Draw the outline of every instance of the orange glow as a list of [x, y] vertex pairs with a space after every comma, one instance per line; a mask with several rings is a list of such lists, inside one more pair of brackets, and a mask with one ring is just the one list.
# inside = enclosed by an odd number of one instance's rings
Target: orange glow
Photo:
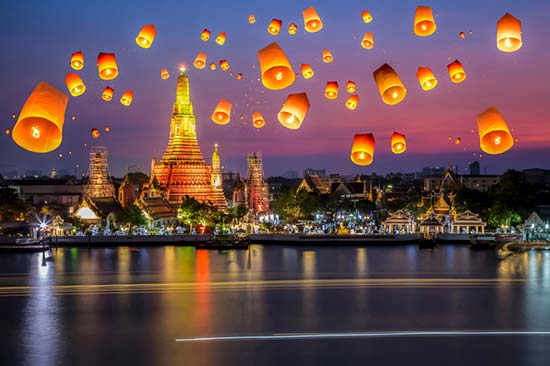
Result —
[[370, 12], [366, 10], [363, 10], [361, 14], [362, 20], [363, 18], [364, 23], [368, 24], [369, 23], [373, 20], [373, 18]]
[[329, 50], [327, 49], [326, 49], [322, 51], [323, 62], [327, 63], [331, 63], [333, 60], [333, 56]]
[[458, 60], [455, 60], [447, 66], [450, 78], [453, 83], [460, 83], [466, 79], [466, 74], [462, 65]]
[[301, 72], [302, 74], [305, 79], [309, 79], [313, 77], [314, 76], [314, 72], [309, 64], [302, 64], [301, 67]]
[[405, 98], [407, 91], [396, 72], [388, 64], [384, 64], [373, 73], [373, 75], [383, 102], [389, 105], [394, 105], [400, 102]]
[[455, 140], [455, 144], [458, 145], [462, 143], [460, 142], [462, 142], [460, 137], [457, 137]]
[[277, 116], [280, 123], [286, 128], [295, 130], [299, 129], [305, 118], [308, 112], [310, 105], [308, 98], [306, 93], [299, 93], [297, 94], [289, 94], [286, 100]]
[[511, 134], [509, 129], [504, 119], [495, 107], [491, 107], [476, 116], [476, 120], [480, 139], [480, 146], [483, 151], [489, 154], [500, 154], [505, 152], [512, 148], [514, 143], [514, 139]]
[[429, 67], [419, 67], [416, 75], [420, 85], [423, 90], [428, 91], [434, 89], [437, 85], [437, 80]]
[[279, 34], [281, 26], [282, 26], [282, 21], [278, 19], [272, 19], [267, 29], [268, 33], [275, 36]]
[[124, 92], [120, 100], [120, 103], [125, 106], [130, 106], [133, 100], [133, 95], [134, 97], [133, 91], [129, 90], [128, 90]]
[[417, 36], [421, 36], [423, 37], [432, 35], [436, 30], [437, 27], [433, 15], [432, 8], [428, 6], [417, 6], [414, 21], [414, 32]]
[[5, 130], [5, 134], [8, 135], [12, 132], [11, 131], [9, 128]]
[[72, 96], [78, 96], [82, 95], [85, 91], [86, 87], [79, 75], [75, 73], [67, 73], [65, 81], [67, 87], [69, 91]]
[[226, 42], [227, 36], [225, 32], [221, 32], [217, 37], [216, 39], [216, 43], [221, 46], [222, 45]]
[[297, 33], [297, 25], [295, 23], [291, 23], [289, 24], [288, 33], [291, 35], [293, 35]]
[[496, 37], [497, 47], [500, 51], [505, 52], [514, 52], [518, 50], [522, 47], [522, 38], [521, 21], [516, 18], [509, 13], [506, 13], [497, 23], [497, 33]]
[[254, 24], [256, 21], [255, 16], [252, 14], [250, 14], [248, 18], [248, 22], [251, 24]]
[[212, 115], [212, 121], [217, 124], [221, 125], [225, 125], [229, 123], [230, 121], [231, 111], [232, 107], [232, 103], [222, 98], [219, 102], [214, 111]]
[[201, 52], [199, 52], [194, 61], [194, 67], [198, 69], [204, 69], [206, 65], [207, 57], [207, 56], [205, 53]]
[[325, 97], [328, 99], [333, 100], [337, 98], [338, 94], [338, 89], [339, 87], [337, 82], [335, 81], [331, 81], [333, 82], [327, 82], [325, 90]]
[[349, 97], [346, 102], [346, 107], [350, 110], [355, 110], [357, 107], [359, 102], [359, 98], [357, 94], [356, 94], [349, 96]]
[[370, 134], [356, 134], [354, 138], [350, 158], [353, 163], [360, 166], [366, 166], [372, 164], [374, 155], [375, 144], [375, 140], [373, 134], [369, 133]]
[[257, 112], [253, 112], [252, 115], [253, 126], [258, 129], [264, 127], [265, 125], [265, 121], [261, 113]]
[[236, 76], [237, 81], [238, 80], [241, 80], [243, 77], [242, 73], [238, 73]]
[[81, 70], [84, 66], [84, 56], [82, 52], [81, 51], [77, 51], [71, 55], [71, 59], [70, 63], [71, 67], [75, 70]]
[[215, 63], [211, 63], [210, 65], [210, 69], [213, 71], [217, 69], [217, 67]]
[[91, 135], [93, 139], [97, 139], [100, 135], [100, 131], [97, 129], [93, 128], [91, 131]]
[[309, 8], [305, 9], [302, 13], [304, 23], [304, 27], [307, 32], [314, 33], [320, 31], [323, 27], [323, 23], [320, 17], [314, 7], [310, 6]]
[[228, 70], [230, 66], [227, 60], [220, 60], [220, 68], [224, 71]]
[[115, 79], [118, 75], [118, 68], [115, 55], [114, 53], [105, 53], [101, 52], [98, 56], [97, 62], [98, 70], [99, 77], [104, 80], [110, 80]]
[[102, 98], [103, 100], [108, 102], [111, 101], [114, 93], [114, 89], [108, 86], [106, 86], [102, 94]]
[[465, 39], [466, 38], [466, 34], [464, 32], [460, 32], [459, 35], [459, 36], [461, 39]]
[[201, 33], [201, 40], [205, 42], [207, 42], [209, 40], [211, 33], [208, 29], [204, 29]]
[[365, 49], [372, 49], [374, 45], [374, 37], [372, 32], [365, 32], [363, 38], [361, 42], [361, 46]]
[[401, 154], [405, 152], [406, 150], [406, 140], [405, 135], [401, 134], [397, 132], [394, 132], [391, 137], [391, 149], [394, 154]]
[[151, 24], [151, 25], [144, 25], [136, 38], [136, 42], [140, 47], [145, 48], [150, 48], [153, 42], [156, 35], [156, 30], [155, 26]]
[[350, 80], [347, 82], [346, 89], [349, 94], [350, 92], [350, 94], [355, 92], [356, 90], [356, 83], [354, 81]]
[[110, 125], [109, 127], [108, 125], [104, 127], [105, 132], [110, 132], [111, 128], [110, 130]]
[[295, 80], [295, 74], [286, 55], [277, 43], [273, 42], [264, 48], [258, 51], [258, 57], [262, 79], [262, 84], [267, 88], [273, 90], [278, 90], [286, 88], [293, 84]]
[[168, 71], [167, 68], [162, 68], [161, 71], [161, 79], [165, 80], [169, 78], [169, 76], [170, 76]]

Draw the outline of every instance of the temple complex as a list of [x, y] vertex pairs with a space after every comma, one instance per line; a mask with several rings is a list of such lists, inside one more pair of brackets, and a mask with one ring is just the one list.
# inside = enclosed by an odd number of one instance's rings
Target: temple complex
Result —
[[115, 197], [115, 189], [110, 176], [108, 165], [108, 152], [106, 148], [101, 146], [91, 147], [88, 174], [88, 182], [85, 193], [85, 196], [90, 197]]

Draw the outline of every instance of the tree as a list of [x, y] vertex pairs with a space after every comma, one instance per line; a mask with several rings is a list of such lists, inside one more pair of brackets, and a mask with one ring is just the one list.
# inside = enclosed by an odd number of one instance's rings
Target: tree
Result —
[[5, 187], [0, 187], [0, 221], [12, 220], [16, 220], [20, 218], [24, 213], [26, 208], [24, 203], [18, 196], [15, 190], [11, 188]]
[[271, 206], [273, 211], [278, 214], [288, 222], [293, 223], [300, 219], [306, 218], [312, 215], [319, 207], [319, 201], [318, 196], [310, 193], [303, 189], [299, 190], [294, 187], [291, 188], [283, 187], [280, 195], [277, 199], [273, 201]]
[[123, 209], [116, 213], [116, 221], [120, 224], [127, 224], [130, 226], [136, 226], [145, 225], [146, 221], [145, 217], [144, 217], [140, 208], [134, 205], [128, 206], [123, 208]]
[[194, 198], [189, 196], [185, 196], [178, 210], [177, 215], [178, 220], [181, 220], [184, 224], [189, 225], [189, 231], [193, 230], [192, 229], [193, 225], [197, 224], [204, 213], [202, 211], [201, 203]]

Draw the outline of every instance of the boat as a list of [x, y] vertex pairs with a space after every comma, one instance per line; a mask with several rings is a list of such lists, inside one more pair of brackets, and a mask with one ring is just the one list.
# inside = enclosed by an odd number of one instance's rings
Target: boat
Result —
[[223, 250], [248, 249], [250, 244], [248, 236], [234, 235], [218, 235], [205, 242], [200, 243], [196, 243], [195, 248], [198, 249]]
[[501, 243], [505, 243], [514, 241], [518, 241], [522, 239], [522, 235], [520, 234], [496, 234], [495, 237], [496, 242]]
[[51, 249], [51, 238], [38, 239], [28, 238], [18, 238], [9, 243], [2, 243], [0, 246], [0, 253], [27, 253], [42, 252], [47, 251]]
[[477, 235], [472, 235], [470, 241], [470, 248], [475, 250], [479, 250], [494, 249], [496, 248], [497, 241], [494, 235], [490, 234], [475, 234]]

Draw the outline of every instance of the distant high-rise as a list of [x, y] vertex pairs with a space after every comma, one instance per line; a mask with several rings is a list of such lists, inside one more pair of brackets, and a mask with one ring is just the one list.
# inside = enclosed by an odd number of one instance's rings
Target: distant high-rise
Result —
[[249, 153], [247, 158], [248, 164], [247, 180], [248, 198], [248, 203], [250, 212], [255, 215], [265, 213], [269, 211], [269, 185], [264, 181], [264, 176], [261, 153]]
[[469, 174], [472, 175], [480, 175], [480, 164], [478, 161], [474, 161], [470, 163], [469, 164]]
[[108, 168], [108, 152], [106, 148], [101, 146], [93, 146], [90, 151], [90, 158], [88, 172], [88, 184], [86, 190], [85, 196], [94, 198], [99, 197], [115, 197], [115, 191]]

